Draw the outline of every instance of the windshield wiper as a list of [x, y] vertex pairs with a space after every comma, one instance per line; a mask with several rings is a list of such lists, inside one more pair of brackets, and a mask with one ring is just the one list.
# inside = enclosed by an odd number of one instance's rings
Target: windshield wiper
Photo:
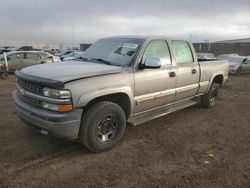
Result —
[[99, 58], [92, 58], [91, 60], [100, 62], [108, 65], [112, 65], [113, 64], [109, 61]]

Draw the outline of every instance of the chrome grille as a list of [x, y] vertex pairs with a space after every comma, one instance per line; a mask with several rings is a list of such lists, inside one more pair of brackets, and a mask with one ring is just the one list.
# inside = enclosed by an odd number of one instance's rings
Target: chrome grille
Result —
[[37, 106], [41, 107], [41, 101], [38, 100], [30, 97], [23, 94], [22, 91], [25, 91], [39, 95], [42, 95], [42, 88], [43, 90], [42, 86], [37, 85], [30, 83], [27, 82], [19, 78], [17, 78], [17, 84], [19, 96], [22, 100], [26, 102], [35, 106]]
[[20, 96], [22, 100], [33, 105], [38, 106], [40, 107], [41, 105], [41, 101], [38, 100], [27, 96], [22, 95], [19, 91], [19, 96]]
[[19, 86], [20, 87], [23, 89], [32, 93], [38, 94], [42, 94], [42, 89], [44, 89], [40, 86], [29, 83], [24, 81], [20, 79], [19, 80], [18, 78], [17, 83]]

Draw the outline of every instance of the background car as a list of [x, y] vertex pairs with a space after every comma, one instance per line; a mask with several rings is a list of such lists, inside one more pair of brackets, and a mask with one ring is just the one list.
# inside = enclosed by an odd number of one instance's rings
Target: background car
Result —
[[221, 56], [216, 57], [221, 60], [227, 60], [229, 63], [229, 73], [231, 74], [240, 75], [242, 73], [250, 73], [250, 58], [249, 60], [246, 56], [230, 55], [225, 55]]
[[63, 56], [69, 54], [73, 52], [73, 50], [64, 50], [60, 51], [57, 51], [55, 54], [55, 56], [57, 56], [61, 58]]
[[47, 52], [41, 51], [36, 51], [35, 53], [39, 54], [43, 57], [45, 58], [52, 59], [52, 63], [53, 62], [61, 61], [60, 57], [53, 55]]
[[15, 46], [9, 46], [11, 47], [6, 47], [2, 53], [4, 52], [8, 52], [21, 51], [31, 51], [35, 49], [31, 46], [19, 46], [13, 47]]
[[0, 54], [3, 54], [4, 52], [8, 52], [11, 51], [7, 49], [14, 48], [13, 46], [3, 46], [1, 47], [0, 48]]
[[197, 53], [197, 56], [198, 60], [215, 60], [216, 58], [214, 54], [212, 53]]
[[81, 51], [79, 52], [78, 50], [77, 52], [73, 52], [65, 56], [64, 56], [62, 60], [65, 61], [73, 60], [77, 59], [83, 55], [85, 53]]
[[226, 58], [229, 56], [239, 56], [239, 55], [234, 53], [232, 54], [222, 54], [217, 56], [217, 59], [221, 59]]
[[[22, 69], [22, 68], [34, 65], [48, 63], [54, 62], [53, 57], [55, 57], [45, 52], [29, 51], [18, 51], [16, 52], [10, 52], [6, 54], [8, 65], [8, 71], [12, 73], [13, 72], [16, 70]], [[5, 61], [3, 53], [1, 56], [0, 54], [0, 64], [4, 65], [6, 64]]]

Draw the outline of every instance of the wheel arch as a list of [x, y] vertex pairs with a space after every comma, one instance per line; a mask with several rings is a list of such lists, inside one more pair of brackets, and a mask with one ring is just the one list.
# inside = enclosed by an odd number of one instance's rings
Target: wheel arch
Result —
[[209, 85], [207, 92], [208, 92], [211, 87], [213, 83], [216, 83], [220, 85], [220, 87], [222, 87], [224, 83], [224, 73], [222, 72], [217, 72], [219, 73], [214, 73], [211, 77]]
[[132, 91], [131, 92], [130, 88], [116, 89], [112, 88], [114, 89], [104, 90], [99, 90], [95, 92], [90, 92], [92, 93], [82, 95], [79, 100], [77, 104], [78, 107], [82, 107], [85, 110], [90, 106], [101, 101], [108, 101], [113, 102], [117, 104], [123, 109], [125, 113], [127, 118], [130, 117], [131, 114], [133, 110], [134, 106]]
[[84, 108], [88, 109], [88, 107], [92, 106], [92, 105], [102, 101], [108, 101], [113, 102], [119, 105], [124, 111], [127, 118], [130, 116], [131, 112], [131, 105], [130, 100], [128, 95], [124, 93], [112, 93], [114, 94], [109, 94], [97, 97], [88, 102], [86, 106]]
[[213, 79], [212, 83], [216, 83], [220, 85], [220, 87], [222, 87], [224, 80], [224, 78], [222, 74], [218, 74], [220, 75], [216, 75]]

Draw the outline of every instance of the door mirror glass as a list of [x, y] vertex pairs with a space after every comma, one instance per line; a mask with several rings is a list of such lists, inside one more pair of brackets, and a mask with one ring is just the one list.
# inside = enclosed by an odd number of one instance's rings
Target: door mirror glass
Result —
[[158, 58], [151, 57], [147, 57], [144, 62], [143, 68], [160, 68], [161, 66], [161, 60]]
[[249, 62], [249, 60], [245, 59], [244, 59], [242, 63], [244, 64], [248, 64]]

